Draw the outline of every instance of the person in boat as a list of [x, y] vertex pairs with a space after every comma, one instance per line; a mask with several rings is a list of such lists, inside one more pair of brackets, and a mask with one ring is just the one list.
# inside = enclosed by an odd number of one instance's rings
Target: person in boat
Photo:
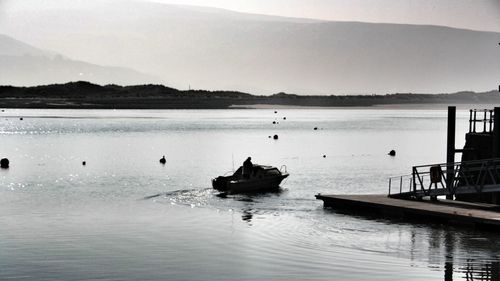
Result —
[[253, 163], [251, 161], [251, 157], [248, 157], [243, 163], [243, 167], [242, 174], [244, 178], [249, 178], [252, 172], [253, 168]]

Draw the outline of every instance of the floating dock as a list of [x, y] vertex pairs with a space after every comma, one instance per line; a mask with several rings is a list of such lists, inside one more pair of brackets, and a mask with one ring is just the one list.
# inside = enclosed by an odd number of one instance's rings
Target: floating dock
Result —
[[411, 200], [391, 198], [386, 195], [327, 195], [317, 194], [316, 198], [324, 201], [324, 206], [336, 209], [345, 209], [359, 213], [376, 212], [387, 216], [404, 217], [426, 221], [432, 220], [434, 221], [489, 229], [500, 230], [500, 206], [491, 204], [460, 202], [452, 200], [440, 200], [436, 201], [426, 200]]
[[[455, 129], [456, 107], [448, 106], [447, 158], [447, 162], [439, 164], [412, 166], [412, 174], [390, 178], [388, 195], [325, 195], [319, 194], [315, 197], [324, 201], [324, 206], [336, 209], [346, 209], [351, 213], [377, 213], [387, 216], [392, 216], [416, 219], [426, 222], [431, 220], [443, 223], [466, 225], [481, 228], [488, 228], [500, 232], [500, 107], [496, 107], [492, 110], [469, 110], [469, 131], [466, 135], [466, 141], [464, 149], [455, 149]], [[454, 163], [455, 153], [462, 153], [462, 160]]]

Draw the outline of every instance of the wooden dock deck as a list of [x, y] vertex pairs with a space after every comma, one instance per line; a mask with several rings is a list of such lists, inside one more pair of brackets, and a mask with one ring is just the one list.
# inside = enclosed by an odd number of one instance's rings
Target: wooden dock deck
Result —
[[475, 227], [482, 227], [500, 230], [500, 206], [490, 204], [472, 203], [449, 200], [429, 201], [421, 201], [390, 198], [385, 195], [325, 195], [317, 194], [316, 198], [324, 201], [324, 206], [336, 209], [347, 209], [357, 211], [374, 211], [383, 215], [421, 219], [424, 221], [433, 220], [452, 224], [469, 225]]

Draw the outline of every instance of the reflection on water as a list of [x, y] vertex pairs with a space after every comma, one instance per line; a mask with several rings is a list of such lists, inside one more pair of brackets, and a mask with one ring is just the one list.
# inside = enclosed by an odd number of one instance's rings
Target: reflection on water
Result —
[[[409, 259], [417, 264], [422, 261], [426, 261], [430, 269], [434, 271], [442, 271], [444, 276], [444, 280], [500, 280], [500, 273], [499, 260], [500, 246], [498, 243], [496, 232], [486, 232], [470, 230], [458, 227], [422, 224], [414, 223], [408, 228], [410, 237]], [[400, 233], [401, 240], [391, 241], [396, 244], [407, 242], [404, 233]], [[362, 219], [382, 221], [379, 219], [375, 219], [364, 216]], [[394, 220], [388, 220], [384, 223], [395, 223]], [[406, 224], [407, 222], [395, 222], [400, 224]], [[401, 252], [397, 252], [397, 256], [401, 256]]]
[[[280, 110], [288, 119], [273, 125], [276, 114], [271, 110], [106, 111], [7, 110], [0, 120], [0, 157], [8, 156], [12, 168], [0, 172], [0, 280], [324, 280], [498, 280], [500, 245], [496, 234], [457, 227], [385, 219], [366, 215], [354, 215], [326, 209], [313, 196], [318, 193], [385, 193], [389, 176], [408, 173], [412, 165], [440, 162], [444, 160], [446, 110], [328, 110]], [[286, 165], [290, 176], [278, 193], [221, 196], [210, 187], [211, 179], [232, 169], [234, 158], [237, 165], [250, 155], [259, 164]], [[467, 130], [468, 112], [458, 112], [457, 137]], [[390, 149], [397, 149], [397, 157], [386, 156]], [[167, 156], [165, 166], [157, 161], [163, 155]], [[267, 136], [277, 134], [281, 137], [277, 142]]]
[[[443, 262], [441, 262], [444, 269], [444, 280], [488, 280], [495, 281], [500, 280], [499, 276], [500, 272], [498, 257], [498, 247], [492, 248], [491, 242], [496, 244], [496, 240], [484, 239], [476, 239], [472, 238], [464, 239], [460, 236], [455, 235], [450, 230], [434, 231], [429, 238], [430, 251], [436, 254], [441, 253]], [[482, 253], [480, 257], [476, 257], [463, 255], [464, 252], [470, 253], [475, 251], [479, 248], [486, 249], [491, 248]], [[476, 243], [481, 240], [481, 247]], [[471, 244], [471, 240], [477, 242]], [[417, 247], [413, 243], [411, 247]], [[493, 232], [489, 234], [496, 236]]]
[[253, 215], [253, 210], [251, 209], [243, 209], [242, 212], [242, 220], [246, 222], [251, 223]]
[[[484, 280], [493, 281], [500, 280], [500, 269], [498, 261], [490, 262], [478, 263], [471, 260], [465, 265], [461, 266], [456, 270], [465, 276], [461, 276], [460, 279], [464, 279], [468, 281], [479, 280]], [[453, 273], [453, 262], [447, 262], [445, 265], [445, 280], [454, 280]], [[455, 278], [456, 281], [458, 278]]]
[[[418, 267], [423, 262], [427, 264], [427, 268], [434, 272], [442, 272], [443, 280], [499, 280], [500, 272], [499, 262], [500, 246], [497, 240], [497, 232], [477, 231], [466, 227], [442, 225], [434, 223], [429, 224], [419, 221], [409, 222], [405, 220], [382, 218], [378, 216], [364, 213], [353, 215], [349, 212], [339, 210], [326, 209], [322, 210], [325, 217], [317, 219], [307, 231], [294, 233], [305, 239], [316, 239], [320, 236], [338, 233], [344, 235], [342, 239], [336, 240], [331, 237], [326, 237], [330, 245], [359, 250], [366, 252], [379, 253], [393, 257], [410, 259], [412, 267]], [[252, 228], [256, 215], [261, 220], [269, 220], [271, 215], [276, 213], [278, 206], [273, 203], [283, 200], [280, 196], [282, 192], [252, 195], [245, 194], [216, 196], [222, 201], [211, 201], [203, 206], [209, 208], [219, 208], [226, 206], [239, 213], [243, 222]], [[186, 202], [199, 202], [198, 195], [191, 193], [189, 197], [182, 196], [186, 201], [185, 205], [192, 205]], [[176, 191], [163, 198], [171, 201], [178, 202]], [[299, 214], [301, 209], [294, 209], [296, 216], [311, 219], [307, 213]], [[315, 250], [322, 251], [323, 243], [315, 244]], [[378, 245], [380, 237], [387, 239]], [[269, 231], [273, 231], [275, 226], [270, 226]], [[316, 211], [321, 210], [320, 206]]]

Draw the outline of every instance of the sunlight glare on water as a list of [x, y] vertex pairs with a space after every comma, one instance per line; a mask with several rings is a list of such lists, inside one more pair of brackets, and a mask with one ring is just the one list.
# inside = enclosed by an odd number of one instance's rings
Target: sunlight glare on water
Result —
[[[5, 109], [0, 122], [0, 156], [10, 158], [11, 168], [0, 171], [0, 279], [42, 280], [253, 280], [261, 278], [271, 280], [443, 280], [446, 267], [452, 269], [454, 279], [490, 273], [498, 264], [499, 245], [494, 234], [445, 226], [389, 220], [368, 216], [359, 216], [326, 209], [313, 196], [318, 193], [373, 194], [387, 192], [388, 176], [409, 174], [413, 165], [445, 162], [446, 132], [446, 110], [315, 109], [245, 110], [38, 110]], [[279, 192], [263, 194], [220, 197], [211, 187], [211, 179], [237, 168], [250, 155], [255, 163], [279, 166], [285, 165], [290, 175]], [[458, 110], [457, 131], [457, 147], [463, 147], [469, 112]], [[395, 158], [386, 155], [392, 148], [398, 152]], [[167, 160], [164, 166], [158, 161], [164, 154]], [[278, 141], [269, 137], [279, 134]]]

